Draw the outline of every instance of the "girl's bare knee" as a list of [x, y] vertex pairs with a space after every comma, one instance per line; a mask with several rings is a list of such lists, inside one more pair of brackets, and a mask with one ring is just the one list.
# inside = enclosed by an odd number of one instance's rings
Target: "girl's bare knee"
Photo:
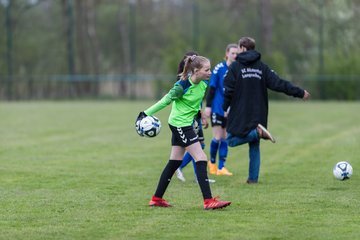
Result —
[[194, 156], [195, 161], [207, 161], [207, 157], [205, 153], [203, 154], [198, 154], [195, 158]]

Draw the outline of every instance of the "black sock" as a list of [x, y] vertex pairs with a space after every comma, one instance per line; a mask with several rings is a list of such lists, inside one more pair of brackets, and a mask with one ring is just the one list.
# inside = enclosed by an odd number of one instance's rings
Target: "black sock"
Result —
[[182, 162], [181, 160], [169, 160], [162, 173], [155, 193], [154, 196], [161, 198], [162, 198], [166, 190], [175, 171], [178, 169]]
[[203, 198], [206, 199], [212, 198], [211, 190], [210, 187], [207, 174], [207, 161], [203, 160], [202, 162], [201, 160], [196, 162], [196, 169], [198, 182], [201, 189], [202, 195], [203, 193]]

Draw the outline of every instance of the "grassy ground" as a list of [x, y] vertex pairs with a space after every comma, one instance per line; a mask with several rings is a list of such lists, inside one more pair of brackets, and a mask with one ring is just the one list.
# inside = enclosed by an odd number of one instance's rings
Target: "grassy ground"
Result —
[[[248, 165], [247, 146], [230, 149], [227, 166], [235, 175], [231, 177], [214, 177], [217, 182], [212, 185], [213, 195], [234, 202], [230, 207], [216, 211], [203, 211], [199, 187], [194, 182], [192, 167], [183, 169], [187, 180], [184, 184], [174, 178], [165, 196], [176, 207], [169, 209], [153, 209], [146, 206], [155, 189], [160, 174], [169, 157], [170, 133], [166, 123], [169, 108], [156, 114], [163, 123], [161, 134], [153, 139], [140, 138], [134, 131], [134, 120], [138, 112], [153, 102], [81, 102], [34, 102], [0, 103], [0, 239], [307, 239], [359, 239], [360, 203], [359, 175], [360, 163], [360, 103], [325, 102], [270, 102], [269, 128], [277, 140], [276, 144], [263, 141], [261, 145], [262, 162], [259, 185], [245, 185]], [[341, 182], [332, 177], [332, 168], [335, 163], [343, 160], [351, 162], [355, 172], [350, 180]], [[206, 130], [206, 150], [208, 153], [211, 130]]]

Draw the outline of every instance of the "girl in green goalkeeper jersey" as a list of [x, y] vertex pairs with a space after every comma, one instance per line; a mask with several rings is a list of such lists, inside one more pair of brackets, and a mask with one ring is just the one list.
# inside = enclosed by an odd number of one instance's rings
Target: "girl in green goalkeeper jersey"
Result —
[[[198, 113], [195, 118], [193, 124], [194, 129], [198, 136], [198, 139], [203, 150], [205, 147], [203, 128], [205, 129], [209, 126], [201, 124], [203, 123], [202, 118], [204, 118], [205, 117], [201, 111], [199, 109]], [[196, 169], [196, 163], [195, 161], [189, 152], [185, 152], [182, 162], [180, 166], [175, 172], [177, 178], [182, 181], [185, 182], [186, 180], [183, 174], [182, 169], [187, 166], [191, 161], [192, 163], [195, 175], [195, 181], [197, 184]], [[181, 79], [179, 75], [183, 72], [186, 57], [196, 55], [194, 56], [198, 56], [199, 54], [193, 51], [189, 51], [191, 52], [186, 52], [184, 56], [180, 62], [178, 66], [177, 77], [177, 81]], [[208, 178], [209, 182], [209, 183], [213, 183], [216, 181], [213, 179]]]
[[210, 61], [203, 56], [190, 56], [185, 59], [184, 71], [180, 75], [180, 80], [176, 82], [173, 88], [160, 100], [155, 104], [144, 111], [140, 113], [137, 120], [140, 120], [146, 116], [154, 114], [172, 103], [172, 109], [168, 121], [170, 129], [172, 132], [172, 146], [169, 160], [162, 173], [155, 193], [149, 203], [149, 206], [166, 207], [172, 207], [163, 197], [166, 190], [175, 171], [181, 164], [185, 151], [188, 151], [196, 161], [197, 178], [204, 200], [204, 209], [216, 209], [226, 207], [232, 203], [228, 201], [220, 201], [212, 196], [207, 174], [207, 157], [200, 144], [197, 135], [194, 130], [192, 125], [195, 117], [201, 107], [201, 103], [206, 92], [208, 81], [204, 80], [209, 78], [211, 73]]

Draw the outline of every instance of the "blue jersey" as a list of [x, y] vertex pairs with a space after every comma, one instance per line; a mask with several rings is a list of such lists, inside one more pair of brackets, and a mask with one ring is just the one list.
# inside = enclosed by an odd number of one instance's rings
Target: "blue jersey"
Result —
[[215, 89], [214, 97], [212, 101], [211, 108], [213, 113], [220, 114], [218, 115], [224, 116], [224, 112], [222, 108], [222, 107], [224, 100], [224, 94], [223, 85], [225, 76], [228, 70], [228, 67], [225, 60], [222, 62], [218, 63], [213, 70], [211, 75], [209, 87], [211, 87]]

